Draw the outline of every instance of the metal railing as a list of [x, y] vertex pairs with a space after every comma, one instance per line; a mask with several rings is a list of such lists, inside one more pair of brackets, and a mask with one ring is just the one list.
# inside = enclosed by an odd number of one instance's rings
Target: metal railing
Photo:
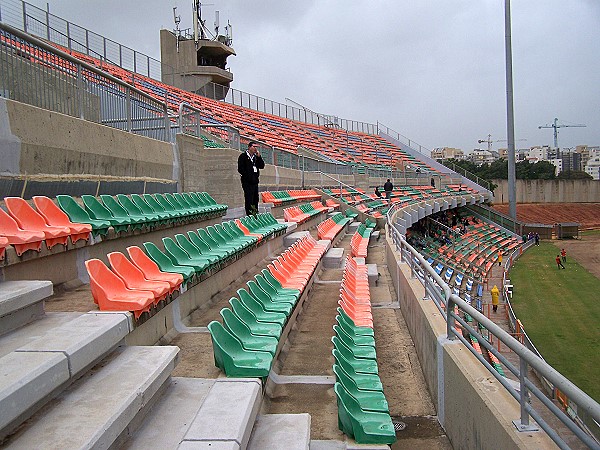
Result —
[[211, 139], [215, 139], [219, 144], [236, 150], [240, 150], [240, 132], [234, 127], [229, 125], [209, 123], [205, 113], [198, 109], [184, 102], [179, 105], [178, 112], [178, 127], [180, 133], [194, 136], [200, 138], [205, 134], [209, 135]]
[[492, 192], [492, 184], [488, 181], [479, 177], [476, 175], [457, 165], [446, 160], [442, 160], [441, 163], [442, 164], [455, 172], [479, 185], [484, 187]]
[[[427, 262], [419, 252], [407, 243], [395, 220], [402, 207], [394, 204], [387, 213], [387, 229], [396, 251], [400, 254], [401, 261], [409, 265], [412, 277], [416, 278], [424, 285], [426, 298], [431, 299], [447, 323], [446, 333], [449, 340], [459, 339], [520, 405], [520, 418], [512, 421], [520, 431], [530, 431], [530, 416], [561, 449], [570, 448], [559, 435], [531, 405], [529, 399], [531, 393], [579, 439], [590, 448], [600, 449], [598, 442], [581, 428], [553, 403], [528, 377], [528, 368], [531, 367], [568, 396], [578, 409], [583, 411], [596, 422], [600, 422], [600, 405], [544, 361], [471, 305], [457, 295], [452, 293], [451, 289]], [[454, 327], [458, 325], [478, 339], [480, 345], [493, 354], [518, 380], [519, 389], [515, 389], [509, 381], [497, 372], [483, 356], [479, 354], [467, 339]], [[509, 361], [474, 328], [455, 312], [455, 306], [469, 315], [519, 357], [519, 367], [516, 367]]]
[[496, 223], [502, 227], [520, 236], [522, 232], [522, 223], [513, 219], [509, 216], [500, 212], [483, 205], [469, 205], [468, 209], [480, 216]]
[[106, 125], [126, 131], [164, 141], [171, 141], [170, 122], [166, 103], [162, 103], [145, 93], [102, 71], [71, 56], [40, 40], [20, 31], [5, 23], [0, 23], [0, 83], [3, 97], [72, 116]]

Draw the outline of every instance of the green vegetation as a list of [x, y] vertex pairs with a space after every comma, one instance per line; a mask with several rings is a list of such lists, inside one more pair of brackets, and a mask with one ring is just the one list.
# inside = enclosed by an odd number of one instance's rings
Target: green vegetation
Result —
[[557, 270], [555, 259], [559, 251], [554, 244], [543, 242], [539, 247], [532, 247], [516, 262], [510, 273], [510, 279], [514, 286], [513, 307], [531, 340], [548, 363], [597, 401], [600, 401], [600, 383], [598, 383], [598, 367], [600, 367], [600, 355], [597, 350], [600, 346], [600, 303], [597, 296], [600, 291], [600, 280], [571, 258], [565, 264], [566, 270]]

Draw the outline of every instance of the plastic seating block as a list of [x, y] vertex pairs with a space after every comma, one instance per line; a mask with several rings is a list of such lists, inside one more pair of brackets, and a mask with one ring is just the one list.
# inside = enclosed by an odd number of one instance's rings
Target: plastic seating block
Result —
[[279, 339], [282, 332], [282, 328], [280, 324], [269, 322], [259, 321], [253, 313], [237, 298], [234, 297], [230, 299], [229, 303], [235, 315], [246, 324], [254, 335], [271, 336]]
[[262, 274], [257, 274], [254, 278], [258, 286], [266, 293], [276, 302], [283, 301], [293, 305], [297, 302], [298, 296], [297, 294], [283, 292], [278, 290], [266, 280]]
[[184, 276], [178, 273], [166, 272], [161, 271], [158, 265], [149, 257], [144, 253], [142, 249], [136, 246], [129, 246], [127, 250], [131, 262], [137, 266], [142, 272], [147, 280], [163, 281], [169, 283], [171, 293], [176, 290], [179, 290], [184, 280]]
[[260, 302], [267, 311], [281, 312], [289, 316], [295, 303], [295, 299], [285, 299], [276, 301], [253, 280], [247, 282], [248, 289], [253, 297]]
[[89, 240], [90, 234], [92, 231], [92, 226], [87, 223], [75, 223], [70, 220], [68, 215], [53, 202], [50, 198], [43, 196], [34, 196], [33, 201], [39, 214], [43, 217], [48, 225], [55, 226], [60, 226], [69, 228], [70, 232], [71, 240], [74, 243], [80, 240]]
[[200, 275], [209, 268], [210, 264], [209, 260], [191, 256], [172, 239], [173, 238], [165, 237], [162, 239], [166, 255], [170, 258], [173, 264], [192, 267], [195, 271], [197, 275]]
[[[184, 213], [180, 212], [176, 212], [168, 202], [161, 197], [161, 201], [158, 201], [156, 197], [150, 194], [144, 194], [143, 198], [150, 207], [156, 212], [160, 214], [164, 214], [168, 216], [173, 224], [180, 221], [184, 217]], [[162, 202], [166, 202], [164, 203], [169, 206], [167, 209]]]
[[157, 213], [151, 212], [146, 212], [141, 209], [138, 205], [134, 203], [132, 199], [123, 194], [117, 194], [117, 200], [130, 217], [138, 217], [142, 218], [147, 226], [152, 228], [158, 225], [162, 221], [162, 216]]
[[261, 321], [277, 323], [283, 327], [285, 324], [288, 316], [284, 313], [273, 311], [267, 311], [263, 305], [252, 296], [244, 289], [239, 289], [237, 292], [239, 298], [242, 304], [253, 313], [257, 320]]
[[337, 382], [341, 384], [359, 403], [362, 410], [367, 411], [371, 411], [389, 413], [389, 406], [383, 392], [374, 390], [361, 390], [353, 379], [338, 365], [334, 364], [333, 369]]
[[58, 244], [66, 246], [71, 232], [69, 228], [65, 227], [57, 227], [49, 226], [43, 217], [36, 211], [24, 200], [18, 197], [5, 197], [4, 201], [9, 213], [16, 221], [21, 229], [33, 231], [39, 231], [44, 233], [47, 247], [51, 248]]
[[359, 444], [390, 444], [396, 441], [396, 437], [394, 427], [390, 415], [386, 413], [367, 411], [362, 410], [358, 401], [344, 389], [340, 383], [336, 383], [334, 386], [338, 404], [338, 419], [339, 428], [347, 435], [353, 438]]
[[4, 237], [8, 244], [12, 245], [15, 249], [17, 256], [21, 256], [27, 250], [41, 251], [42, 242], [45, 238], [45, 234], [40, 231], [34, 231], [24, 230], [19, 227], [17, 223], [10, 215], [0, 208], [0, 236]]
[[257, 377], [265, 379], [269, 373], [273, 358], [271, 354], [267, 352], [251, 351], [245, 350], [236, 338], [218, 322], [213, 321], [208, 324], [208, 328], [212, 337], [215, 366], [219, 368], [225, 373], [227, 377]]
[[113, 227], [116, 233], [118, 233], [122, 231], [127, 232], [130, 223], [129, 219], [114, 217], [110, 210], [100, 203], [94, 196], [88, 195], [83, 195], [82, 198], [86, 210], [91, 217], [97, 220], [101, 220], [108, 221]]
[[354, 367], [335, 347], [332, 352], [336, 364], [342, 368], [354, 381], [357, 385], [359, 389], [364, 390], [383, 391], [383, 386], [378, 374], [370, 373], [358, 372]]
[[155, 298], [152, 292], [143, 290], [131, 290], [127, 288], [122, 280], [114, 273], [101, 261], [97, 259], [89, 259], [85, 263], [90, 279], [90, 286], [93, 298], [101, 310], [108, 311], [132, 311], [136, 319], [140, 317], [143, 312], [148, 312], [154, 303]]
[[127, 221], [131, 225], [132, 229], [141, 229], [145, 226], [147, 219], [145, 216], [139, 215], [131, 215], [115, 198], [110, 195], [102, 194], [100, 197], [105, 207], [112, 213], [113, 217]]
[[121, 252], [112, 252], [107, 255], [112, 271], [121, 278], [128, 289], [139, 290], [146, 290], [152, 292], [155, 298], [155, 304], [163, 300], [165, 300], [171, 289], [171, 285], [165, 281], [155, 281], [147, 280], [141, 270], [130, 261]]
[[335, 348], [339, 350], [341, 353], [351, 355], [354, 359], [359, 360], [367, 360], [376, 362], [376, 352], [374, 346], [357, 346], [352, 342], [348, 342], [342, 338], [345, 336], [336, 336], [331, 337]]
[[157, 264], [161, 271], [172, 273], [178, 273], [183, 276], [185, 283], [190, 282], [196, 273], [193, 267], [175, 264], [172, 261], [169, 256], [164, 253], [154, 244], [150, 242], [144, 242], [143, 246], [148, 256]]
[[177, 244], [191, 257], [195, 259], [204, 260], [208, 261], [211, 266], [216, 265], [219, 261], [220, 258], [216, 256], [202, 253], [200, 249], [183, 234], [177, 234], [174, 236]]
[[260, 351], [265, 351], [271, 353], [274, 357], [278, 344], [278, 339], [271, 336], [267, 336], [253, 335], [250, 328], [228, 308], [223, 308], [220, 312], [223, 319], [223, 325], [228, 331], [240, 341], [245, 350]]
[[353, 335], [374, 336], [373, 329], [368, 327], [360, 326], [355, 325], [351, 318], [348, 316], [342, 308], [338, 306], [337, 309], [338, 314], [336, 315], [336, 319], [337, 323], [349, 332], [351, 331]]
[[292, 295], [297, 298], [299, 298], [301, 293], [299, 289], [286, 288], [282, 286], [282, 285], [271, 273], [268, 269], [262, 269], [261, 273], [264, 279], [279, 292]]
[[347, 330], [342, 326], [336, 324], [332, 326], [336, 335], [339, 339], [343, 341], [350, 347], [360, 347], [364, 346], [368, 347], [375, 348], [375, 341], [373, 336], [365, 335], [356, 335], [351, 332]]
[[71, 196], [65, 195], [58, 195], [56, 198], [58, 205], [68, 216], [71, 221], [75, 223], [80, 223], [92, 225], [92, 236], [105, 236], [108, 234], [108, 230], [111, 225], [111, 222], [106, 220], [98, 220], [91, 217], [88, 212], [75, 201]]
[[188, 231], [187, 234], [189, 241], [195, 245], [203, 255], [210, 257], [211, 256], [217, 258], [219, 262], [225, 261], [228, 255], [226, 251], [218, 248], [214, 250], [209, 246], [207, 242], [202, 239], [196, 232], [192, 231]]
[[156, 211], [141, 195], [137, 194], [131, 194], [130, 199], [138, 208], [143, 214], [149, 217], [155, 217], [158, 224], [166, 224], [171, 222], [171, 216], [163, 211]]

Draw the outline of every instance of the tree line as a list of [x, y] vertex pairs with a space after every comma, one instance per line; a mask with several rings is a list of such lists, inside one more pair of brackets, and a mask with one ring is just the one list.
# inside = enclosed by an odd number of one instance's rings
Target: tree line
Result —
[[[575, 171], [567, 170], [555, 175], [555, 166], [547, 161], [539, 161], [534, 163], [524, 160], [515, 163], [516, 179], [541, 179], [545, 180], [562, 179], [593, 179], [593, 177], [583, 171]], [[486, 163], [479, 165], [467, 160], [461, 160], [453, 159], [439, 160], [437, 161], [449, 167], [453, 167], [451, 163], [468, 171], [483, 179], [489, 180], [496, 179], [508, 179], [508, 161], [505, 159], [499, 159], [491, 163]]]

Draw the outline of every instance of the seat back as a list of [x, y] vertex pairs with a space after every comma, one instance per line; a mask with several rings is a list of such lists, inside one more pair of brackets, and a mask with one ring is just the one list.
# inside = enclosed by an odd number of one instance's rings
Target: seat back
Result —
[[58, 207], [50, 198], [43, 196], [34, 196], [33, 201], [40, 215], [44, 217], [45, 221], [50, 225], [59, 226], [68, 226], [71, 222], [67, 214]]
[[226, 365], [229, 366], [232, 362], [232, 355], [241, 353], [243, 350], [238, 340], [230, 334], [230, 332], [225, 329], [222, 324], [216, 321], [213, 321], [208, 324], [208, 328], [212, 338], [215, 363], [216, 366], [225, 372]]
[[188, 240], [186, 236], [182, 234], [176, 234], [175, 239], [178, 245], [187, 253], [191, 256], [200, 256], [201, 252], [199, 248], [189, 240]]
[[82, 200], [86, 209], [92, 218], [100, 220], [110, 220], [115, 218], [109, 209], [100, 203], [94, 196], [88, 195], [82, 195]]
[[278, 292], [261, 274], [258, 274], [254, 277], [259, 287], [272, 297], [277, 296]]
[[245, 323], [228, 308], [223, 308], [220, 312], [223, 319], [223, 324], [226, 329], [231, 332], [232, 335], [237, 336], [240, 340], [245, 336], [251, 335], [251, 331], [247, 324]]
[[86, 210], [79, 205], [71, 196], [67, 195], [58, 195], [56, 199], [59, 206], [68, 216], [72, 222], [78, 222], [89, 223], [91, 220], [91, 218]]
[[37, 212], [24, 200], [18, 197], [5, 197], [4, 200], [6, 206], [10, 214], [22, 229], [39, 230], [47, 226], [47, 224], [43, 217]]
[[172, 238], [166, 237], [162, 238], [163, 244], [168, 255], [174, 257], [176, 260], [172, 260], [174, 264], [181, 259], [185, 260], [189, 260], [190, 256], [187, 252], [174, 242]]
[[127, 211], [110, 195], [102, 194], [100, 197], [105, 207], [110, 210], [114, 217], [128, 217], [129, 215]]
[[95, 298], [100, 298], [95, 295], [99, 294], [105, 298], [109, 297], [120, 292], [126, 291], [127, 289], [122, 279], [120, 278], [112, 271], [99, 259], [90, 259], [85, 262], [86, 268], [88, 272], [90, 279], [91, 290]]
[[167, 210], [162, 203], [158, 201], [156, 197], [155, 197], [150, 194], [143, 194], [143, 198], [150, 207], [156, 212], [160, 212], [164, 213], [171, 210]]
[[130, 198], [123, 194], [117, 194], [117, 198], [118, 202], [126, 211], [130, 215], [144, 215], [144, 213]]
[[241, 301], [235, 297], [232, 297], [229, 302], [235, 315], [247, 324], [256, 322], [257, 319], [254, 313], [245, 305]]
[[130, 259], [146, 276], [153, 274], [157, 274], [161, 272], [159, 267], [149, 256], [144, 253], [142, 249], [136, 246], [131, 246], [126, 248]]
[[213, 250], [211, 248], [198, 234], [193, 231], [187, 231], [188, 239], [199, 249], [201, 253], [209, 253]]
[[[143, 272], [130, 261], [120, 252], [112, 252], [107, 255], [112, 271], [118, 275], [123, 280], [130, 280], [136, 282], [144, 282], [145, 278]], [[124, 283], [127, 284], [127, 281]]]
[[12, 217], [0, 207], [0, 234], [14, 234], [18, 233], [22, 231], [13, 217]]
[[[152, 214], [157, 212], [153, 210], [153, 209], [147, 202], [145, 199], [138, 194], [131, 194], [131, 200], [140, 211], [145, 214]], [[121, 195], [123, 194], [118, 194]]]
[[237, 293], [240, 300], [244, 305], [248, 309], [252, 312], [258, 317], [258, 314], [264, 314], [265, 311], [261, 303], [259, 302], [248, 292], [242, 288], [237, 290]]

